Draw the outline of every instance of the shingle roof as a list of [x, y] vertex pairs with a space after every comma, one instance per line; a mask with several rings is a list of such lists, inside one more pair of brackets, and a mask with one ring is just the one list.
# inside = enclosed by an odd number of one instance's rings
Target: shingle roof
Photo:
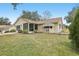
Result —
[[61, 21], [62, 23], [62, 18], [60, 17], [56, 17], [58, 18], [53, 18], [46, 20], [49, 22], [57, 22]]
[[20, 19], [21, 19], [25, 22], [38, 24], [42, 24], [48, 22], [57, 22], [61, 21], [62, 23], [62, 18], [60, 17], [56, 17], [58, 18], [53, 18], [46, 20], [35, 21], [33, 20], [23, 18], [19, 18], [14, 24], [16, 24], [19, 20]]

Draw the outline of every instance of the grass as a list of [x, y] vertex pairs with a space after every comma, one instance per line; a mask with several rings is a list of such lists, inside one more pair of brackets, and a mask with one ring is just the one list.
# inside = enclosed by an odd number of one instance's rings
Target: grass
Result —
[[74, 56], [79, 55], [78, 53], [74, 51], [71, 47], [70, 40], [68, 39], [68, 35], [63, 35], [49, 34], [39, 33], [41, 34], [37, 33], [39, 34], [18, 34], [12, 35], [0, 36], [0, 55], [3, 56], [7, 56], [5, 55], [10, 56]]

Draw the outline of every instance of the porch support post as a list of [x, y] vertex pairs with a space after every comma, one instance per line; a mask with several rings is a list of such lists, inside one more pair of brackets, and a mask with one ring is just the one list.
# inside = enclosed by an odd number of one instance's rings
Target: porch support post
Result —
[[29, 32], [29, 23], [27, 23], [28, 25], [28, 34]]
[[21, 26], [21, 30], [23, 30], [23, 23]]

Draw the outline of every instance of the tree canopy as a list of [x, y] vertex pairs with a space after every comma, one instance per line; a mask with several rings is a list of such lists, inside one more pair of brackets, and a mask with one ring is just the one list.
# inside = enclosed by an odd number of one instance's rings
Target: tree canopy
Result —
[[43, 12], [43, 17], [45, 20], [50, 18], [51, 16], [51, 15], [50, 11], [47, 10]]
[[40, 20], [40, 16], [41, 17], [38, 13], [37, 11], [23, 11], [21, 16], [19, 17], [24, 18], [26, 18], [32, 20]]
[[79, 8], [77, 7], [73, 8], [69, 13], [68, 11], [68, 17], [67, 15], [64, 19], [68, 22], [66, 23], [71, 23], [74, 18], [76, 10]]
[[17, 8], [17, 5], [19, 5], [19, 3], [11, 3], [11, 5], [12, 5], [14, 10], [18, 9]]
[[10, 25], [11, 23], [8, 18], [0, 17], [0, 25]]

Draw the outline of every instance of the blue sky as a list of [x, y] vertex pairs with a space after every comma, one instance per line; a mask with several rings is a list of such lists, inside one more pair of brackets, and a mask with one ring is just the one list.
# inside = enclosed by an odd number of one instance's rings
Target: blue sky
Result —
[[[52, 18], [55, 17], [60, 17], [65, 18], [63, 17], [67, 16], [68, 12], [72, 10], [73, 7], [78, 6], [78, 4], [73, 4], [69, 3], [71, 4], [65, 3], [59, 3], [55, 4], [57, 3], [54, 3], [50, 4], [52, 3], [46, 4], [37, 3], [33, 4], [35, 3], [30, 3], [20, 4], [17, 6], [17, 10], [13, 10], [13, 8], [11, 4], [9, 3], [1, 3], [0, 6], [0, 17], [8, 17], [13, 24], [22, 13], [22, 10], [26, 10], [27, 12], [27, 10], [32, 11], [36, 11], [37, 10], [39, 14], [43, 14], [44, 11], [47, 10], [51, 12], [52, 16]], [[65, 24], [65, 21], [64, 22]]]

